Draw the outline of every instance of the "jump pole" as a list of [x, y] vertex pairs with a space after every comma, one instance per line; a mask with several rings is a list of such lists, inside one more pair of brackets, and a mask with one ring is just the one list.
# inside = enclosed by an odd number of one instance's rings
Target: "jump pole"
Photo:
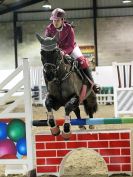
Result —
[[[71, 119], [70, 123], [72, 123], [70, 124], [74, 126], [79, 125], [92, 125], [107, 124], [128, 124], [133, 123], [133, 117], [126, 117], [122, 118], [92, 118], [76, 119]], [[33, 126], [48, 126], [47, 121], [48, 120], [34, 120], [33, 122]], [[57, 118], [56, 123], [61, 126], [63, 125], [65, 120], [61, 118], [59, 119], [58, 120]]]

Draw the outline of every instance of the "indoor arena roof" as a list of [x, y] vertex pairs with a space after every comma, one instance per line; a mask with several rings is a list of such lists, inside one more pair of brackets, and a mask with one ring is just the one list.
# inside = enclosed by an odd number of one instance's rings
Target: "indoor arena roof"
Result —
[[[133, 15], [133, 0], [130, 1], [132, 2], [127, 3], [123, 3], [124, 0], [48, 0], [52, 7], [52, 9], [50, 10], [45, 10], [42, 6], [44, 2], [44, 0], [0, 0], [0, 15], [5, 14], [6, 14], [9, 12], [14, 12], [25, 11], [29, 12], [30, 11], [34, 12], [38, 11], [39, 12], [44, 12], [42, 11], [48, 12], [55, 8], [59, 7], [69, 12], [68, 15], [69, 18], [82, 18], [93, 17], [93, 10], [95, 9], [97, 12], [97, 17], [101, 17], [120, 16], [128, 16]], [[47, 14], [46, 17], [47, 19]]]

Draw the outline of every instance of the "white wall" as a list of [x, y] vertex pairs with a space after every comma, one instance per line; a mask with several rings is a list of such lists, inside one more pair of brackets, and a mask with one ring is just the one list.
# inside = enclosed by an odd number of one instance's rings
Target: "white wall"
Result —
[[[133, 17], [117, 17], [113, 18], [97, 18], [98, 40], [98, 52], [99, 66], [112, 66], [112, 61], [123, 62], [127, 62], [133, 60], [133, 52], [132, 48], [133, 44]], [[40, 56], [40, 46], [35, 36], [35, 33], [38, 32], [41, 34], [43, 33], [43, 30], [50, 21], [33, 21], [29, 22], [20, 22], [16, 25], [22, 25], [23, 37], [23, 43], [18, 43], [18, 61], [20, 65], [22, 57], [28, 57], [30, 61], [31, 65], [41, 65]], [[1, 21], [0, 28], [0, 69], [13, 69], [15, 64], [14, 58], [14, 54], [13, 27], [13, 23], [2, 23]], [[92, 19], [81, 19], [77, 20], [73, 20], [75, 27], [76, 36], [76, 40], [79, 45], [94, 45], [93, 32], [93, 23]]]

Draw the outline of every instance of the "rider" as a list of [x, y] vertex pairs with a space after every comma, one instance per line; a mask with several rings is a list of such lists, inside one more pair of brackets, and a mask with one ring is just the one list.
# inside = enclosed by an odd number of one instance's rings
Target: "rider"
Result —
[[80, 63], [80, 65], [84, 72], [87, 76], [92, 82], [94, 85], [93, 84], [93, 89], [95, 93], [98, 93], [100, 88], [95, 84], [90, 71], [89, 66], [88, 60], [84, 57], [80, 50], [79, 46], [76, 44], [75, 40], [75, 36], [73, 27], [69, 23], [65, 21], [65, 16], [66, 14], [64, 10], [60, 8], [57, 8], [53, 10], [51, 14], [50, 20], [52, 20], [52, 23], [47, 26], [45, 30], [45, 37], [52, 37], [56, 36], [58, 47], [63, 50], [64, 54], [68, 54], [69, 55], [75, 59]]

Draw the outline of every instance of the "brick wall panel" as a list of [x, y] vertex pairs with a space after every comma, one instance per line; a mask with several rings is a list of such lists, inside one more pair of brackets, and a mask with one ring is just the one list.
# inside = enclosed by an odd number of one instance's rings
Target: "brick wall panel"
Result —
[[88, 148], [105, 148], [106, 147], [107, 149], [108, 145], [108, 141], [98, 141], [94, 142], [88, 142]]
[[130, 149], [121, 149], [121, 155], [130, 155]]
[[120, 155], [120, 149], [101, 149], [100, 148], [99, 153], [104, 156], [106, 155], [110, 156], [111, 155]]
[[80, 140], [98, 140], [98, 134], [94, 134], [88, 133], [89, 134], [85, 133], [87, 134], [78, 134], [77, 136], [79, 141]]
[[130, 147], [130, 142], [126, 140], [124, 141], [112, 141], [108, 142], [110, 143], [110, 147]]
[[99, 136], [99, 140], [108, 140], [111, 139], [109, 140], [115, 139], [119, 139], [119, 132], [118, 134], [114, 133], [100, 133]]
[[130, 165], [124, 164], [122, 164], [122, 171], [131, 171], [131, 165], [129, 164]]
[[120, 138], [123, 139], [129, 139], [130, 137], [129, 133], [120, 133]]
[[41, 141], [45, 141], [43, 142], [48, 141], [55, 141], [55, 136], [49, 135], [36, 135], [36, 142]]
[[46, 165], [46, 161], [45, 158], [40, 158], [42, 159], [37, 159], [36, 161], [37, 165]]
[[52, 173], [57, 172], [57, 167], [55, 166], [37, 166], [37, 173], [50, 173], [51, 172]]
[[57, 156], [60, 156], [58, 157], [63, 156], [64, 156], [72, 150], [57, 150]]
[[[104, 159], [107, 164], [109, 172], [113, 173], [112, 174], [116, 172], [120, 173], [122, 169], [122, 171], [131, 172], [131, 166], [130, 145], [130, 132], [122, 132], [118, 130], [112, 133], [113, 132], [95, 133], [97, 132], [87, 133], [74, 133], [69, 141], [64, 141], [62, 137], [62, 136], [55, 137], [49, 134], [44, 136], [45, 135], [37, 135], [36, 141], [37, 139], [36, 146], [37, 150], [36, 152], [37, 158], [36, 160], [38, 164], [37, 169], [37, 173], [54, 173], [58, 172], [59, 168], [59, 166], [64, 156], [73, 149], [85, 147], [86, 148], [91, 148], [103, 156]], [[45, 164], [44, 166], [42, 165]]]
[[54, 150], [44, 150], [42, 151], [36, 151], [36, 157], [55, 157], [56, 155], [56, 151]]
[[36, 149], [44, 149], [45, 148], [44, 143], [36, 143]]
[[[64, 138], [60, 135], [58, 136], [56, 136], [56, 141], [64, 141]], [[72, 134], [69, 140], [70, 141], [76, 140], [76, 134]]]
[[120, 157], [116, 156], [118, 157], [110, 157], [110, 163], [130, 163], [130, 157], [126, 157], [122, 156], [124, 157]]
[[63, 158], [47, 158], [46, 160], [46, 164], [49, 165], [59, 165], [61, 163], [62, 159]]
[[120, 172], [121, 170], [121, 166], [119, 165], [107, 165], [108, 167], [108, 171], [113, 172], [113, 171], [117, 171]]
[[87, 148], [87, 142], [67, 142], [67, 148], [80, 148], [84, 147]]
[[66, 148], [65, 142], [56, 142], [52, 143], [53, 142], [50, 143], [46, 143], [46, 149], [62, 149]]

